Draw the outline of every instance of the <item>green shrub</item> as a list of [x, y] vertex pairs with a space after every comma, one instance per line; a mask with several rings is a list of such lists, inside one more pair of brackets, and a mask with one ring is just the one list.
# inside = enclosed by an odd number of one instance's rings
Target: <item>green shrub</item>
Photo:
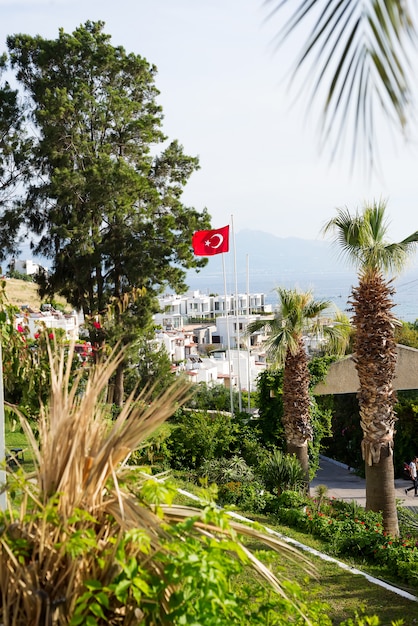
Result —
[[260, 470], [261, 476], [268, 490], [279, 496], [283, 490], [288, 490], [298, 491], [304, 489], [305, 479], [304, 472], [296, 456], [283, 453], [280, 449], [274, 448], [267, 456]]
[[204, 461], [231, 455], [232, 449], [236, 440], [237, 427], [230, 416], [217, 414], [210, 414], [200, 411], [192, 411], [184, 414], [183, 420], [176, 423], [170, 437], [167, 441], [167, 447], [171, 460], [171, 467], [175, 469], [195, 469], [200, 467]]
[[381, 514], [366, 510], [359, 505], [328, 498], [324, 498], [321, 504], [313, 498], [304, 497], [299, 494], [286, 492], [278, 499], [277, 518], [284, 524], [310, 533], [328, 543], [328, 553], [350, 557], [356, 556], [378, 565], [384, 566], [389, 573], [401, 581], [418, 588], [418, 543], [415, 537], [406, 537], [394, 538], [384, 533]]
[[312, 501], [305, 493], [301, 492], [287, 491], [283, 491], [278, 499], [278, 503], [281, 508], [286, 509], [295, 509], [304, 507]]

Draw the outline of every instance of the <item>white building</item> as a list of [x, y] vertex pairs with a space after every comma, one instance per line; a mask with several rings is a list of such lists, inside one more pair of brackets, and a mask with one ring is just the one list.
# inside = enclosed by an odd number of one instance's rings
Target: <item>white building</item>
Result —
[[38, 264], [30, 260], [14, 260], [11, 264], [11, 269], [15, 270], [15, 271], [25, 275], [30, 276], [37, 274], [40, 270], [45, 271], [47, 270]]
[[172, 363], [184, 362], [189, 356], [198, 354], [197, 345], [195, 344], [192, 331], [178, 330], [177, 331], [173, 330], [167, 331], [158, 331], [155, 336], [155, 342], [157, 347], [164, 347]]
[[[179, 370], [181, 371], [185, 371], [186, 375], [190, 378], [191, 382], [197, 383], [202, 382], [208, 385], [219, 384], [218, 375], [218, 370], [215, 362], [207, 358], [201, 357], [198, 355], [191, 355], [186, 360], [185, 366]], [[223, 379], [221, 381], [223, 385]]]
[[213, 343], [219, 343], [224, 347], [228, 347], [228, 329], [229, 331], [229, 346], [232, 348], [238, 348], [238, 339], [240, 347], [245, 348], [260, 348], [267, 336], [261, 331], [251, 334], [248, 338], [246, 335], [248, 325], [255, 321], [269, 319], [265, 316], [255, 315], [230, 315], [216, 318], [216, 334], [213, 334]]
[[[266, 316], [256, 315], [229, 315], [216, 317], [216, 325], [211, 324], [201, 325], [189, 325], [184, 328], [174, 328], [157, 331], [155, 338], [156, 345], [164, 347], [172, 363], [176, 364], [178, 371], [185, 371], [192, 382], [205, 382], [209, 384], [218, 383], [238, 389], [255, 391], [256, 387], [256, 379], [258, 375], [266, 366], [265, 356], [262, 346], [265, 336], [262, 332], [254, 333], [247, 338], [246, 331], [249, 323], [260, 319], [265, 321]], [[204, 348], [208, 345], [217, 346], [217, 350], [212, 350], [208, 356], [203, 356]], [[172, 302], [176, 309], [181, 317], [181, 303], [179, 298]], [[228, 326], [230, 335], [229, 339], [230, 353], [228, 350]], [[240, 347], [238, 351], [238, 337]]]
[[36, 311], [28, 310], [22, 311], [16, 316], [15, 320], [16, 328], [21, 327], [28, 330], [28, 334], [32, 339], [44, 329], [52, 330], [59, 329], [63, 330], [65, 334], [65, 338], [69, 340], [78, 340], [79, 336], [79, 316], [74, 310], [71, 314], [67, 314], [51, 309], [47, 311]]
[[250, 353], [244, 350], [239, 351], [232, 349], [231, 351], [225, 350], [216, 351], [212, 352], [209, 360], [216, 363], [219, 378], [230, 378], [229, 373], [229, 369], [231, 365], [232, 382], [234, 389], [240, 387], [242, 391], [256, 391], [256, 381], [258, 374], [266, 368], [266, 363], [264, 359], [261, 359], [259, 353]]
[[154, 315], [155, 322], [167, 330], [182, 328], [192, 320], [213, 319], [226, 313], [235, 314], [237, 308], [240, 315], [267, 313], [272, 313], [272, 306], [265, 303], [265, 294], [261, 293], [249, 294], [238, 294], [237, 298], [233, 295], [206, 295], [197, 290], [180, 295], [165, 294], [159, 298], [161, 313]]

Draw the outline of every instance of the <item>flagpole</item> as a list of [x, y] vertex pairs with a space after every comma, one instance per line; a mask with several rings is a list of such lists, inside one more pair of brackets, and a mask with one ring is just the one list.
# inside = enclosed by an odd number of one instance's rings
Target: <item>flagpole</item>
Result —
[[[228, 303], [226, 284], [226, 276], [224, 254], [229, 251], [229, 232], [230, 226], [229, 225], [213, 230], [203, 230], [194, 232], [192, 238], [192, 243], [193, 251], [196, 256], [211, 256], [215, 254], [222, 254], [223, 275], [224, 281], [225, 305], [224, 309], [227, 329], [228, 358], [229, 366], [230, 395], [231, 411], [231, 415], [234, 415], [233, 399], [232, 372], [233, 368], [232, 366], [231, 347], [228, 308], [227, 301]], [[240, 412], [241, 410], [241, 395], [240, 398]]]
[[[6, 473], [2, 466], [5, 462], [6, 458], [5, 451], [5, 424], [4, 401], [3, 371], [2, 358], [2, 352], [1, 341], [0, 344], [0, 492], [5, 487], [6, 481]], [[0, 495], [0, 510], [5, 511], [7, 506], [6, 495], [6, 491], [4, 490]]]
[[[251, 400], [250, 395], [251, 387], [250, 358], [250, 337], [251, 336], [247, 335], [247, 357], [248, 379], [248, 411], [250, 414], [251, 404]], [[246, 270], [247, 277], [246, 275], [247, 282], [246, 286], [247, 290], [247, 314], [248, 322], [249, 324], [250, 310], [250, 300], [249, 277], [249, 255], [247, 252], [246, 258], [247, 264]]]
[[230, 404], [231, 416], [235, 415], [234, 414], [233, 398], [232, 373], [231, 347], [229, 321], [227, 301], [227, 292], [226, 279], [225, 262], [224, 253], [222, 253], [222, 263], [223, 273], [224, 287], [225, 309], [225, 313], [227, 332], [227, 344], [228, 354], [229, 376], [230, 398]]
[[240, 369], [240, 336], [239, 325], [238, 302], [238, 291], [237, 272], [236, 249], [236, 244], [234, 226], [233, 216], [231, 213], [231, 226], [233, 243], [234, 253], [234, 266], [235, 288], [235, 298], [236, 320], [236, 330], [237, 352], [237, 366], [238, 382], [239, 404], [239, 411], [242, 412], [241, 382]]

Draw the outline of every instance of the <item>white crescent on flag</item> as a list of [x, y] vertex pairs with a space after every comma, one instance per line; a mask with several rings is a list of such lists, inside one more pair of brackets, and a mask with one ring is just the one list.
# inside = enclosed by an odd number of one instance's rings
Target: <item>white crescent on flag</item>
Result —
[[[208, 245], [214, 249], [215, 249], [219, 248], [222, 244], [224, 239], [223, 235], [222, 235], [218, 233], [213, 235], [212, 236], [208, 241]], [[216, 245], [210, 242], [216, 239], [217, 238], [218, 238], [218, 242]]]

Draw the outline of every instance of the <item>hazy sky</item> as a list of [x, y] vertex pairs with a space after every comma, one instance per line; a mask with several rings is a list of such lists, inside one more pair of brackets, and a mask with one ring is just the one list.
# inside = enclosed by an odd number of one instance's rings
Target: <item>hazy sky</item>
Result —
[[390, 237], [397, 241], [418, 228], [418, 152], [412, 140], [407, 146], [398, 141], [396, 149], [384, 135], [381, 159], [383, 174], [368, 183], [361, 173], [351, 176], [349, 158], [330, 165], [327, 154], [320, 155], [317, 150], [315, 112], [306, 120], [304, 103], [295, 104], [287, 88], [286, 74], [292, 54], [292, 45], [275, 53], [273, 39], [280, 26], [278, 17], [266, 21], [268, 10], [261, 0], [0, 0], [0, 32], [1, 50], [5, 50], [6, 35], [19, 32], [56, 38], [60, 26], [69, 32], [87, 20], [103, 20], [114, 44], [141, 55], [158, 67], [157, 84], [165, 116], [164, 129], [170, 139], [179, 139], [188, 154], [199, 156], [201, 168], [192, 178], [184, 194], [184, 202], [199, 209], [207, 208], [212, 216], [213, 228], [224, 226], [234, 216], [235, 230], [258, 229], [282, 237], [318, 238], [323, 223], [334, 216], [336, 207], [347, 206], [353, 209], [374, 198], [387, 198], [391, 226]]

